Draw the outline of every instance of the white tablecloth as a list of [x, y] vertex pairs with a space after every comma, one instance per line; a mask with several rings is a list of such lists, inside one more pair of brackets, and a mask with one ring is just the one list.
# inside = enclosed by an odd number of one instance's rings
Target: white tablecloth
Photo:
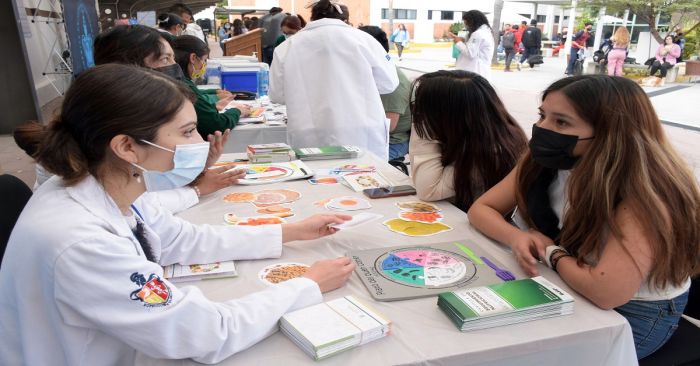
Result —
[[[630, 326], [623, 317], [614, 311], [601, 310], [566, 286], [554, 272], [541, 265], [541, 275], [572, 293], [575, 298], [575, 311], [572, 315], [464, 333], [460, 332], [437, 306], [435, 297], [392, 302], [375, 302], [355, 273], [346, 286], [324, 295], [324, 301], [352, 294], [373, 307], [393, 321], [393, 335], [316, 363], [279, 332], [248, 349], [224, 361], [222, 365], [465, 365], [629, 365], [637, 364]], [[525, 276], [508, 250], [481, 235], [469, 225], [466, 214], [446, 202], [439, 202], [446, 223], [455, 229], [430, 237], [406, 237], [388, 230], [378, 221], [311, 242], [299, 242], [286, 246], [281, 259], [236, 262], [239, 274], [237, 278], [202, 281], [195, 284], [213, 301], [222, 301], [239, 297], [266, 287], [257, 278], [258, 271], [266, 265], [284, 261], [297, 261], [309, 264], [316, 260], [341, 256], [350, 250], [459, 240], [481, 248], [505, 265], [521, 279]], [[361, 195], [342, 185], [314, 186], [304, 180], [259, 186], [239, 186], [224, 190], [202, 200], [200, 204], [180, 215], [195, 223], [223, 224], [223, 213], [235, 212], [240, 216], [256, 215], [252, 204], [233, 204], [222, 202], [223, 195], [236, 191], [252, 191], [271, 188], [287, 188], [302, 192], [302, 198], [291, 206], [297, 214], [288, 221], [294, 221], [328, 210], [312, 205], [317, 200], [344, 195]], [[411, 184], [408, 177], [372, 156], [365, 156], [352, 161], [339, 160], [307, 162], [314, 169], [335, 167], [349, 162], [376, 165], [392, 184]], [[394, 202], [408, 200], [416, 197], [402, 197], [372, 200], [372, 211], [390, 218], [396, 217], [398, 210]], [[180, 364], [196, 364], [183, 359]]]

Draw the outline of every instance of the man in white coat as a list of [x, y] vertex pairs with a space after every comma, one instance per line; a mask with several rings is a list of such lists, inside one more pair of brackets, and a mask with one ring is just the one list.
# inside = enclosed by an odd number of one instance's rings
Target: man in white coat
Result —
[[399, 84], [396, 68], [386, 51], [368, 34], [350, 26], [343, 21], [349, 15], [336, 1], [322, 0], [313, 3], [311, 22], [302, 30], [276, 48], [270, 73], [270, 98], [272, 102], [286, 104], [288, 116], [288, 143], [295, 148], [324, 146], [355, 145], [388, 161], [389, 127], [379, 95], [392, 92]]

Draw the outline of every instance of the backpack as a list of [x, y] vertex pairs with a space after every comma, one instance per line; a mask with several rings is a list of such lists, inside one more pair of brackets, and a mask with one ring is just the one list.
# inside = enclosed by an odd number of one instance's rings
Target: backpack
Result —
[[514, 48], [515, 44], [515, 40], [516, 38], [514, 33], [510, 32], [506, 32], [503, 36], [502, 42], [502, 46], [507, 49], [511, 49]]

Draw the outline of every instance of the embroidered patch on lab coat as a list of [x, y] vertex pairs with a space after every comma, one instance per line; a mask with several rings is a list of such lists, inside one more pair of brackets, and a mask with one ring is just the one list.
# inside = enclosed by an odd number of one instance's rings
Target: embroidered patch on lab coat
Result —
[[130, 277], [130, 280], [140, 286], [140, 288], [132, 292], [130, 296], [131, 300], [139, 300], [147, 307], [155, 307], [168, 305], [172, 299], [172, 294], [170, 289], [160, 277], [152, 273], [147, 281], [145, 276], [137, 272], [133, 272]]
[[388, 61], [391, 61], [391, 56], [388, 54], [385, 56]]

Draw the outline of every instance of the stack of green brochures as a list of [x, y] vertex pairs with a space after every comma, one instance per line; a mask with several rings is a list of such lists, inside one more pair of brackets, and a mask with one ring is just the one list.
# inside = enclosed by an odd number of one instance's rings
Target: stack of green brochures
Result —
[[564, 315], [573, 314], [574, 300], [570, 295], [544, 278], [537, 277], [506, 282], [484, 286], [469, 288], [451, 292], [443, 293], [438, 296], [438, 305], [457, 326], [462, 331], [467, 331], [487, 328]]
[[283, 316], [280, 321], [280, 329], [286, 335], [307, 354], [316, 360], [319, 360], [383, 337], [391, 333], [391, 322], [384, 317], [360, 302], [351, 295], [291, 312]]
[[346, 145], [342, 146], [331, 146], [319, 147], [299, 148], [294, 150], [298, 159], [303, 160], [316, 160], [339, 159], [348, 159], [357, 157], [360, 150], [361, 149], [355, 146]]

